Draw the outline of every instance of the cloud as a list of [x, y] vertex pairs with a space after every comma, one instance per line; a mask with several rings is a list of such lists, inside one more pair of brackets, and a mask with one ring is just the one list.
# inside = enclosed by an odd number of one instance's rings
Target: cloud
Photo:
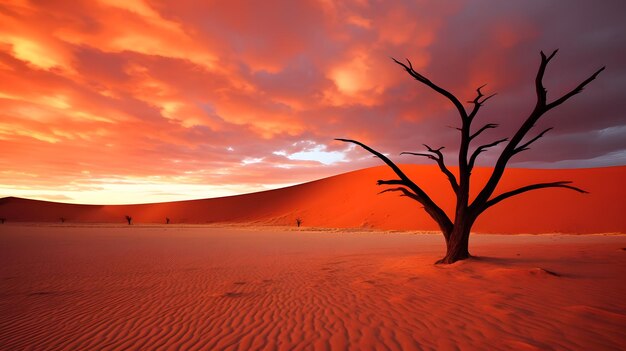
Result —
[[[549, 114], [535, 128], [556, 127], [531, 150], [512, 160], [519, 167], [582, 167], [624, 164], [626, 132], [624, 125], [626, 78], [626, 27], [621, 18], [626, 6], [622, 1], [572, 1], [564, 12], [561, 4], [536, 0], [501, 3], [492, 1], [398, 2], [342, 1], [270, 1], [255, 7], [244, 1], [215, 2], [126, 0], [13, 2], [3, 5], [0, 15], [0, 187], [6, 194], [67, 194], [75, 201], [104, 201], [123, 181], [137, 184], [136, 202], [148, 198], [178, 199], [204, 197], [251, 191], [310, 180], [381, 163], [362, 150], [332, 140], [342, 136], [364, 141], [403, 163], [427, 161], [398, 155], [402, 151], [420, 151], [423, 143], [444, 148], [446, 158], [453, 164], [458, 146], [458, 117], [448, 100], [410, 78], [389, 58], [410, 59], [416, 69], [463, 100], [472, 100], [477, 86], [488, 83], [484, 91], [499, 93], [482, 110], [475, 123], [499, 123], [501, 127], [484, 134], [477, 142], [488, 142], [511, 134], [534, 107], [533, 81], [541, 50], [562, 49], [545, 73], [549, 99], [557, 98], [603, 64], [609, 68], [581, 94]], [[494, 164], [494, 152], [481, 155], [480, 165]]]
[[274, 155], [283, 156], [290, 160], [313, 161], [326, 165], [331, 165], [340, 162], [348, 162], [346, 153], [354, 149], [353, 145], [348, 146], [345, 150], [339, 151], [334, 150], [329, 152], [327, 144], [317, 144], [316, 142], [309, 140], [303, 140], [292, 144], [292, 151], [281, 150], [272, 152]]

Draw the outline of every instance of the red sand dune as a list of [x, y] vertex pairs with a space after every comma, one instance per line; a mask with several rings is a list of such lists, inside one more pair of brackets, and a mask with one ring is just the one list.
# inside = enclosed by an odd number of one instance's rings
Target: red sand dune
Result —
[[[9, 221], [58, 222], [61, 216], [72, 222], [112, 222], [123, 223], [125, 214], [131, 215], [135, 223], [163, 223], [167, 216], [173, 223], [246, 223], [293, 226], [297, 217], [302, 218], [304, 227], [362, 228], [413, 230], [439, 230], [435, 224], [417, 203], [396, 193], [377, 194], [386, 187], [378, 187], [375, 183], [377, 179], [394, 179], [392, 171], [382, 166], [365, 169], [282, 189], [222, 198], [137, 205], [78, 205], [13, 198], [0, 199], [0, 215]], [[487, 211], [477, 222], [474, 228], [476, 232], [499, 233], [543, 233], [547, 232], [584, 233], [626, 232], [626, 188], [622, 185], [626, 177], [626, 166], [590, 169], [544, 170], [508, 169], [498, 189], [504, 191], [535, 182], [570, 180], [591, 194], [580, 194], [566, 189], [543, 189], [527, 193], [505, 201]], [[449, 185], [439, 170], [433, 166], [405, 165], [406, 172], [450, 213], [454, 204]], [[482, 186], [490, 172], [487, 168], [478, 168], [473, 173], [474, 185]]]

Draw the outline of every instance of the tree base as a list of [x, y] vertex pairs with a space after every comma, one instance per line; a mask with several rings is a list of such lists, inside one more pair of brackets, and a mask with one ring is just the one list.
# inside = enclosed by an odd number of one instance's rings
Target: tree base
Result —
[[441, 259], [437, 260], [434, 264], [452, 264], [459, 261], [468, 259], [473, 257], [468, 253], [463, 253], [465, 254], [451, 255], [447, 255]]

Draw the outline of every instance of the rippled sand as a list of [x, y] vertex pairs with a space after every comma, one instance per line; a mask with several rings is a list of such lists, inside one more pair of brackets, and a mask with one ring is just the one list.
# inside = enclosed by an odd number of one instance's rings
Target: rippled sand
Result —
[[534, 236], [474, 235], [471, 244], [472, 252], [480, 258], [445, 267], [431, 264], [443, 254], [443, 239], [438, 235], [372, 232], [333, 232], [275, 229], [154, 226], [32, 226], [7, 224], [0, 226], [0, 350], [299, 350], [303, 349], [364, 350], [498, 350], [619, 350], [626, 342], [626, 236], [583, 235], [579, 236], [553, 235]]

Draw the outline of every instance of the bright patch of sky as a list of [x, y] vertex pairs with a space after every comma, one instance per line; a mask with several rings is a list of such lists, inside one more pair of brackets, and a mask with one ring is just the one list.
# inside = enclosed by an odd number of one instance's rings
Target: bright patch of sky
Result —
[[[287, 151], [283, 150], [273, 152], [273, 154], [286, 157], [291, 160], [316, 161], [326, 165], [330, 165], [339, 162], [346, 162], [347, 160], [345, 151], [327, 151], [327, 146], [323, 144], [318, 144], [312, 141], [305, 140], [291, 144], [294, 146], [303, 146], [301, 151], [289, 154]], [[350, 151], [351, 147], [346, 151]]]
[[251, 185], [239, 185], [235, 184], [219, 185], [194, 184], [188, 182], [178, 183], [171, 181], [147, 181], [135, 178], [126, 179], [96, 179], [97, 185], [83, 188], [70, 189], [51, 189], [47, 190], [26, 188], [18, 189], [7, 187], [0, 185], [0, 198], [7, 196], [13, 196], [43, 200], [85, 204], [129, 204], [188, 200], [192, 199], [221, 197], [274, 189], [294, 185], [294, 183], [283, 183], [266, 186], [257, 184]]
[[262, 162], [264, 158], [253, 158], [250, 157], [243, 159], [242, 162], [243, 165], [253, 164]]

